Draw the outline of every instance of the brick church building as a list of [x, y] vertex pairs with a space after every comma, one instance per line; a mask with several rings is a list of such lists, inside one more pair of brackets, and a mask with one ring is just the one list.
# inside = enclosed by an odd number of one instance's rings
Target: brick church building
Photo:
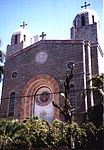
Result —
[[[44, 33], [41, 34], [42, 40], [36, 42], [35, 43], [32, 34], [26, 29], [24, 21], [20, 28], [13, 33], [11, 39], [11, 44], [7, 46], [7, 50], [6, 59], [4, 70], [5, 70], [4, 75], [3, 88], [1, 106], [1, 117], [12, 119], [12, 118], [21, 120], [26, 117], [33, 116], [37, 116], [46, 120], [51, 121], [57, 118], [62, 118], [62, 116], [57, 108], [53, 106], [52, 101], [63, 108], [64, 102], [64, 97], [61, 96], [60, 91], [64, 91], [64, 87], [63, 85], [66, 78], [66, 73], [68, 69], [68, 64], [72, 61], [75, 65], [73, 72], [73, 77], [70, 82], [69, 101], [74, 109], [75, 107], [76, 114], [80, 114], [86, 112], [88, 108], [96, 103], [93, 97], [93, 93], [91, 92], [87, 95], [86, 89], [93, 84], [86, 81], [94, 75], [99, 74], [99, 64], [102, 63], [103, 53], [99, 43], [99, 19], [95, 11], [85, 7], [85, 9], [83, 9], [74, 17], [73, 24], [70, 30], [71, 39], [65, 40], [48, 40], [44, 39]], [[82, 92], [86, 93], [84, 97]]]

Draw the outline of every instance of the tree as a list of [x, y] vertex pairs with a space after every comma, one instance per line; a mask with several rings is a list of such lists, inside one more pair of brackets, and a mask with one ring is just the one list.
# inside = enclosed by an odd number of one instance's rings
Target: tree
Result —
[[[104, 94], [104, 74], [103, 73], [99, 75], [93, 76], [91, 80], [92, 80], [92, 87], [88, 87], [94, 92], [94, 97], [96, 104], [99, 103], [103, 102]], [[96, 101], [96, 99], [97, 99], [97, 100]]]
[[73, 77], [73, 70], [74, 66], [75, 66], [73, 62], [69, 62], [67, 66], [68, 68], [67, 72], [66, 73], [66, 78], [64, 82], [64, 93], [60, 93], [63, 94], [64, 98], [64, 105], [65, 106], [61, 107], [54, 103], [56, 102], [52, 101], [53, 106], [59, 109], [60, 111], [63, 115], [65, 119], [65, 123], [66, 122], [70, 121], [70, 124], [72, 119], [72, 114], [74, 110], [71, 105], [69, 99], [69, 93], [70, 85], [69, 85], [71, 80]]
[[[0, 51], [0, 81], [1, 83], [3, 73], [4, 71], [4, 65], [5, 59], [5, 55], [2, 51], [1, 49]], [[2, 42], [0, 38], [0, 40], [0, 46], [1, 48], [1, 44]]]
[[95, 145], [95, 144], [97, 140], [96, 136], [97, 130], [95, 125], [91, 122], [86, 122], [88, 123], [83, 123], [81, 128], [84, 129], [84, 130], [86, 134], [86, 148], [89, 149], [96, 148]]
[[103, 106], [104, 90], [104, 74], [102, 74], [92, 77], [92, 84], [93, 86], [89, 88], [93, 91], [94, 95], [94, 97], [95, 105], [88, 110], [88, 113], [89, 121], [93, 122], [96, 127], [100, 127], [103, 123]]

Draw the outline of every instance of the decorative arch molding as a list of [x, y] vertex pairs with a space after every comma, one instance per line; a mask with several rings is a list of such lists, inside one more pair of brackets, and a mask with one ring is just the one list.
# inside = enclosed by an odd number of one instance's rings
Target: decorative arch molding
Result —
[[[54, 99], [55, 103], [59, 104], [59, 87], [57, 81], [52, 77], [46, 74], [41, 74], [43, 75], [34, 75], [31, 79], [26, 82], [25, 81], [22, 89], [21, 94], [21, 95], [25, 97], [21, 98], [21, 104], [20, 119], [22, 120], [26, 117], [31, 116], [33, 115], [32, 108], [33, 110], [32, 106], [34, 102], [35, 97], [35, 93], [42, 87], [46, 87], [50, 89], [52, 96], [51, 95], [52, 99], [52, 102]], [[52, 120], [56, 119], [54, 118], [59, 118], [59, 110], [52, 105], [53, 112], [53, 116]]]

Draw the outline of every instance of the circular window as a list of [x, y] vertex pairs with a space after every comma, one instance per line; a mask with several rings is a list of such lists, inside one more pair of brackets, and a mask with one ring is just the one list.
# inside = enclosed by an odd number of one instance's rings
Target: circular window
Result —
[[43, 87], [39, 89], [36, 94], [36, 104], [42, 106], [48, 105], [51, 101], [51, 93], [50, 89], [46, 87]]
[[36, 62], [41, 64], [45, 63], [48, 57], [48, 54], [44, 52], [39, 52], [36, 56], [35, 60]]
[[13, 72], [12, 74], [12, 78], [16, 78], [17, 76], [17, 72]]

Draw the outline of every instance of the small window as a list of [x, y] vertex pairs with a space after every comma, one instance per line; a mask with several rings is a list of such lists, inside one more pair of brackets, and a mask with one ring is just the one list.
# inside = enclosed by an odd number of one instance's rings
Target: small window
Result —
[[18, 39], [18, 35], [15, 35], [15, 44], [17, 44]]
[[12, 78], [16, 78], [17, 76], [17, 72], [13, 72], [12, 74]]
[[74, 23], [75, 29], [76, 27], [76, 21], [75, 19]]
[[26, 41], [26, 35], [24, 35], [24, 41]]
[[30, 44], [32, 44], [32, 38], [30, 38]]
[[81, 25], [84, 26], [85, 26], [85, 16], [81, 16]]
[[9, 105], [9, 109], [8, 116], [14, 116], [14, 112], [15, 100], [15, 92], [11, 92], [10, 97]]
[[94, 15], [92, 15], [92, 23], [94, 23]]

